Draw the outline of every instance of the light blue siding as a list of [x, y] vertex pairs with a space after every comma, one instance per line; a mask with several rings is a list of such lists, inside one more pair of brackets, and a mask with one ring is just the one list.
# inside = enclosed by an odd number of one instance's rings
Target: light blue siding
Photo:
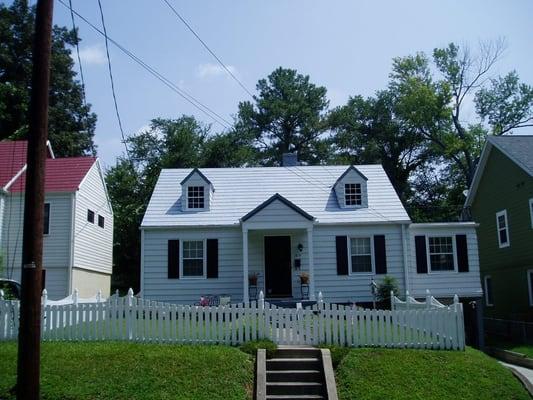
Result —
[[[102, 178], [99, 163], [95, 163], [88, 172], [76, 195], [76, 208], [74, 241], [75, 245], [74, 250], [74, 267], [97, 271], [110, 274], [112, 272], [113, 216], [111, 208], [106, 195], [105, 184]], [[87, 221], [87, 216], [88, 210], [92, 210], [95, 214], [94, 224]], [[98, 216], [103, 216], [105, 221], [103, 229], [98, 225]]]

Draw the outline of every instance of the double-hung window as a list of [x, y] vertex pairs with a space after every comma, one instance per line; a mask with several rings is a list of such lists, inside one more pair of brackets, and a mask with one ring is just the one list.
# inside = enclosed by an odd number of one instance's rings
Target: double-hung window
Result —
[[182, 277], [205, 277], [205, 255], [204, 240], [182, 240], [183, 247], [182, 254]]
[[486, 305], [488, 306], [492, 306], [494, 305], [493, 301], [492, 280], [491, 276], [487, 276], [484, 277], [485, 301]]
[[359, 237], [357, 238], [350, 238], [350, 251], [351, 269], [351, 273], [373, 273], [372, 248], [372, 242], [370, 237]]
[[455, 261], [453, 240], [453, 236], [441, 236], [437, 237], [428, 237], [430, 267], [432, 272], [451, 271], [455, 271]]
[[362, 204], [361, 184], [357, 183], [346, 183], [344, 188], [345, 202], [345, 206], [358, 206]]
[[188, 209], [201, 209], [205, 208], [205, 197], [204, 186], [187, 186], [187, 205]]
[[502, 248], [510, 246], [509, 233], [507, 214], [506, 209], [496, 213], [496, 219], [497, 231], [499, 247]]

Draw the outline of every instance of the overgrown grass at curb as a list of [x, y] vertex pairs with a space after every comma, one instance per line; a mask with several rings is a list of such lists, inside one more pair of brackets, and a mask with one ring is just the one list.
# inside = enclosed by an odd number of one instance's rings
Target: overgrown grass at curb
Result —
[[[236, 348], [221, 346], [185, 346], [108, 342], [104, 343], [42, 343], [42, 400], [68, 399], [73, 400], [112, 400], [119, 399], [138, 400], [203, 399], [207, 400], [220, 399], [251, 399], [253, 390], [253, 359]], [[16, 382], [16, 342], [0, 343], [0, 400], [10, 400], [15, 398], [11, 390]]]
[[510, 371], [482, 352], [467, 348], [466, 352], [452, 351], [435, 351], [398, 349], [394, 350], [384, 349], [353, 349], [344, 357], [336, 371], [337, 386], [340, 400], [418, 400], [483, 400], [488, 399], [525, 400], [530, 398], [528, 393]]

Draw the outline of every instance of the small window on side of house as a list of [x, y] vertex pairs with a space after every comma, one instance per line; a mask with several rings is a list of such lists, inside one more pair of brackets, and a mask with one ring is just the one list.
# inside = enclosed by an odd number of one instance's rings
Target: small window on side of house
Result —
[[349, 207], [358, 206], [362, 204], [361, 184], [357, 183], [346, 183], [344, 189], [345, 205]]
[[187, 209], [201, 209], [205, 208], [205, 190], [204, 186], [187, 186]]
[[44, 235], [48, 235], [50, 231], [50, 203], [45, 203], [44, 206], [44, 210], [43, 233]]
[[95, 219], [95, 215], [94, 211], [90, 210], [88, 210], [87, 213], [87, 221], [91, 223], [94, 223]]
[[492, 280], [491, 276], [485, 276], [484, 278], [484, 282], [485, 300], [486, 306], [493, 306], [494, 304], [493, 295]]
[[496, 213], [496, 222], [498, 241], [500, 248], [508, 247], [510, 245], [509, 234], [509, 229], [508, 224], [507, 213], [506, 209]]
[[455, 270], [455, 262], [453, 242], [453, 236], [442, 236], [440, 237], [428, 237], [430, 267], [432, 272], [453, 271]]
[[104, 228], [105, 224], [105, 218], [103, 216], [99, 215], [98, 216], [98, 226], [102, 228]]

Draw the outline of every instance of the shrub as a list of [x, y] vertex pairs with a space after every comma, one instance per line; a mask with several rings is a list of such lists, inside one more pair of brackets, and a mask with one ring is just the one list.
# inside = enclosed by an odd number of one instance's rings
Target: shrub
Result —
[[252, 341], [246, 342], [239, 347], [241, 351], [251, 355], [255, 356], [257, 352], [257, 349], [265, 349], [266, 351], [267, 358], [273, 357], [275, 352], [277, 349], [277, 345], [273, 342], [264, 338], [263, 340]]
[[377, 288], [377, 292], [376, 296], [378, 301], [383, 302], [390, 302], [390, 293], [391, 291], [396, 295], [399, 291], [397, 282], [395, 278], [387, 275], [383, 279], [382, 281], [378, 283]]

